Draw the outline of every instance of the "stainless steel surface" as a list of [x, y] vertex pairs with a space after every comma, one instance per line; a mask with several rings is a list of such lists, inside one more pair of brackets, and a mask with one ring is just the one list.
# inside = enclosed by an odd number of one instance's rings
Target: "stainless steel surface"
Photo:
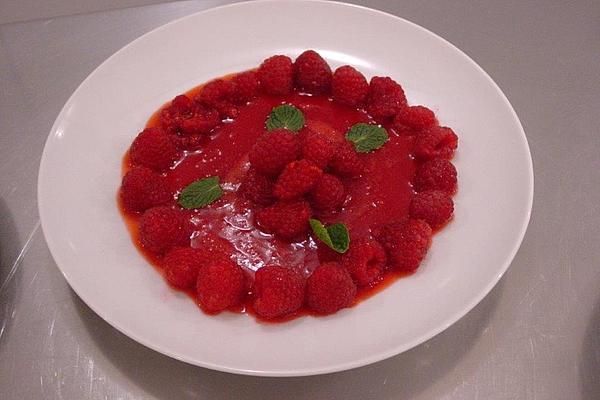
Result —
[[170, 0], [65, 0], [46, 0], [42, 1], [36, 0], [0, 0], [0, 24], [15, 22], [22, 22], [26, 21], [84, 13], [88, 13], [130, 7], [142, 6], [151, 4], [164, 3]]
[[110, 327], [77, 298], [65, 282], [50, 255], [40, 229], [36, 203], [37, 170], [44, 141], [56, 115], [73, 90], [104, 59], [137, 36], [175, 18], [220, 4], [226, 1], [182, 2], [21, 23], [0, 25], [0, 351], [0, 399], [40, 399], [534, 399], [600, 399], [600, 208], [600, 178], [599, 167], [600, 131], [600, 1], [493, 2], [445, 1], [391, 2], [381, 0], [360, 3], [407, 18], [443, 36], [475, 59], [497, 82], [513, 104], [525, 128], [533, 155], [536, 183], [533, 216], [523, 244], [511, 267], [496, 288], [469, 314], [437, 337], [407, 352], [377, 364], [342, 373], [304, 378], [258, 378], [225, 374], [183, 364], [141, 346]]

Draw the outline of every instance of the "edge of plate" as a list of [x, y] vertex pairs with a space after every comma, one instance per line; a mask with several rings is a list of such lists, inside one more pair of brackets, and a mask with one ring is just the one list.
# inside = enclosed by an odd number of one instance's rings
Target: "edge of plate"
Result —
[[299, 370], [257, 370], [234, 368], [221, 365], [201, 362], [171, 353], [152, 345], [110, 319], [94, 308], [78, 291], [72, 284], [66, 273], [59, 267], [60, 259], [55, 250], [55, 246], [47, 234], [44, 219], [46, 207], [40, 199], [40, 193], [43, 189], [44, 176], [49, 144], [54, 138], [59, 124], [76, 95], [103, 65], [145, 37], [167, 28], [171, 25], [200, 14], [213, 12], [250, 3], [297, 3], [299, 0], [253, 0], [224, 5], [203, 10], [171, 21], [147, 32], [122, 47], [97, 66], [76, 88], [60, 111], [54, 122], [45, 142], [38, 172], [37, 193], [38, 209], [43, 234], [51, 254], [59, 270], [73, 291], [101, 318], [114, 328], [146, 347], [180, 361], [190, 364], [229, 373], [255, 376], [286, 377], [308, 376], [333, 373], [365, 366], [392, 357], [419, 345], [445, 330], [467, 314], [493, 289], [508, 269], [523, 241], [531, 216], [534, 191], [533, 163], [529, 146], [523, 127], [513, 107], [501, 89], [485, 70], [463, 51], [445, 39], [424, 27], [400, 17], [383, 11], [358, 5], [326, 0], [301, 0], [307, 3], [315, 3], [354, 8], [401, 21], [425, 33], [434, 39], [452, 48], [474, 66], [497, 91], [508, 108], [520, 131], [521, 144], [527, 152], [529, 189], [527, 201], [527, 212], [520, 229], [519, 235], [510, 254], [504, 260], [502, 270], [464, 309], [450, 316], [437, 328], [412, 341], [392, 349], [350, 362], [327, 367]]

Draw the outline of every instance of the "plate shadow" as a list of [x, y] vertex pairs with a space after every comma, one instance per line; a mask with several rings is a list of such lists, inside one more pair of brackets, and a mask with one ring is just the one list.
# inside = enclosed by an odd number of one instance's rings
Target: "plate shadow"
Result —
[[482, 302], [451, 327], [428, 341], [404, 353], [380, 362], [352, 370], [330, 374], [297, 378], [276, 378], [247, 376], [224, 373], [190, 365], [160, 354], [134, 341], [116, 330], [100, 318], [71, 291], [74, 304], [93, 342], [112, 364], [130, 381], [158, 399], [194, 399], [198, 398], [225, 399], [281, 399], [333, 399], [344, 393], [352, 393], [352, 397], [386, 399], [411, 398], [449, 373], [474, 345], [491, 317], [502, 294], [503, 279]]

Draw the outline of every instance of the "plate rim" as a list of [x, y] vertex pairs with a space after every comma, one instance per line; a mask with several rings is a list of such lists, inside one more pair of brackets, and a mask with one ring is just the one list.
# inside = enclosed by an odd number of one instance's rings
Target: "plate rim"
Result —
[[[534, 173], [530, 147], [520, 119], [506, 95], [486, 71], [462, 50], [444, 38], [422, 26], [398, 16], [376, 9], [354, 4], [325, 0], [250, 0], [213, 7], [186, 15], [163, 24], [139, 36], [114, 52], [91, 71], [72, 93], [58, 114], [45, 140], [37, 177], [37, 202], [42, 232], [48, 248], [57, 267], [70, 287], [85, 304], [97, 315], [114, 328], [138, 343], [159, 353], [189, 364], [224, 372], [252, 376], [281, 377], [310, 376], [345, 371], [378, 362], [402, 353], [431, 339], [450, 327], [471, 311], [486, 297], [508, 270], [524, 239], [531, 217], [534, 193]], [[511, 117], [518, 128], [520, 145], [525, 151], [527, 166], [527, 211], [519, 229], [519, 234], [510, 251], [501, 263], [501, 273], [497, 274], [472, 300], [458, 311], [448, 316], [434, 329], [412, 340], [363, 358], [330, 366], [307, 369], [271, 370], [256, 370], [230, 367], [209, 362], [205, 362], [175, 354], [149, 342], [119, 324], [94, 307], [93, 302], [89, 302], [72, 283], [67, 273], [60, 266], [61, 262], [58, 247], [49, 235], [44, 216], [51, 211], [41, 198], [45, 181], [44, 176], [47, 172], [48, 154], [58, 126], [77, 95], [99, 69], [130, 47], [147, 37], [182, 21], [203, 14], [244, 6], [253, 3], [265, 3], [278, 4], [299, 2], [331, 5], [358, 9], [365, 12], [374, 13], [407, 24], [456, 51], [463, 59], [471, 64], [492, 86], [510, 111]]]

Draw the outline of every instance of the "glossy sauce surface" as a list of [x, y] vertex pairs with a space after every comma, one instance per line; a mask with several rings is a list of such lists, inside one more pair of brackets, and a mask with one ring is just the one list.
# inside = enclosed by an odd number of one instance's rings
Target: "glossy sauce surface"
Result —
[[[283, 103], [292, 104], [303, 111], [307, 128], [327, 135], [337, 141], [342, 141], [347, 130], [356, 123], [370, 121], [369, 116], [362, 111], [339, 105], [327, 98], [294, 93], [288, 96], [274, 97], [262, 95], [239, 109], [239, 115], [232, 121], [225, 121], [214, 130], [199, 150], [184, 153], [180, 160], [165, 174], [172, 192], [176, 193], [193, 181], [210, 176], [219, 175], [225, 194], [222, 198], [202, 209], [190, 211], [190, 217], [196, 228], [192, 238], [192, 248], [204, 235], [213, 234], [228, 240], [235, 247], [234, 258], [252, 279], [255, 271], [264, 265], [279, 265], [295, 268], [307, 277], [319, 263], [315, 241], [311, 238], [300, 242], [290, 243], [262, 232], [255, 226], [253, 216], [253, 205], [237, 195], [236, 190], [249, 167], [248, 154], [258, 137], [265, 132], [265, 122], [273, 107]], [[349, 229], [351, 240], [370, 235], [371, 229], [386, 223], [405, 218], [413, 191], [409, 183], [415, 173], [415, 164], [410, 155], [411, 138], [397, 135], [388, 128], [389, 140], [380, 150], [359, 155], [364, 158], [366, 169], [361, 177], [343, 180], [348, 195], [344, 206], [340, 211], [327, 215], [314, 215], [325, 223], [344, 222]], [[145, 250], [139, 243], [137, 231], [138, 216], [122, 211], [133, 239], [140, 252], [160, 271], [160, 258]], [[355, 303], [370, 296], [388, 285], [403, 274], [389, 270], [374, 287], [360, 288]], [[147, 127], [159, 126], [159, 109], [148, 122]], [[131, 167], [126, 155], [123, 164], [123, 175]], [[189, 90], [187, 95], [193, 97], [202, 87]], [[245, 304], [242, 310], [252, 313], [250, 304]], [[292, 317], [308, 313], [303, 309]]]

